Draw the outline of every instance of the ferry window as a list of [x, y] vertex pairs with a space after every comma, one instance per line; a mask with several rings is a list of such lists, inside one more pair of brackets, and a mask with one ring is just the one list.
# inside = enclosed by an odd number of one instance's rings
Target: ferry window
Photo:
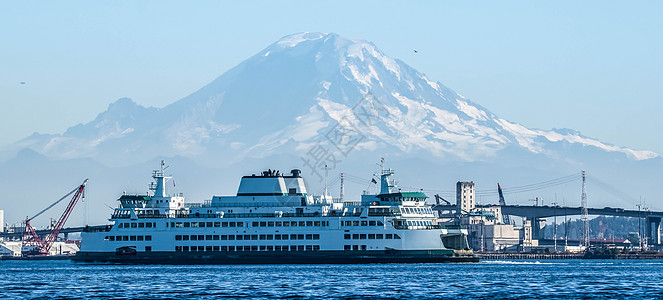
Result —
[[235, 235], [228, 235], [228, 240], [235, 240], [236, 239]]
[[260, 251], [265, 251], [266, 250], [266, 246], [262, 245], [260, 247]]
[[189, 236], [187, 235], [183, 235], [182, 238], [182, 240], [186, 240], [184, 241], [189, 240]]
[[182, 251], [182, 247], [180, 246], [175, 246], [175, 251], [177, 252], [181, 252]]
[[211, 222], [207, 222], [206, 225], [208, 227], [213, 227], [213, 223]]
[[219, 240], [219, 235], [214, 235], [213, 238], [213, 240]]
[[274, 222], [273, 221], [269, 221], [268, 223], [267, 221], [267, 226], [270, 227], [274, 227]]
[[259, 226], [259, 222], [255, 221], [253, 222], [252, 223], [252, 227], [258, 227]]
[[155, 224], [151, 223], [146, 223], [146, 226], [147, 228], [156, 227]]
[[320, 236], [319, 234], [313, 234], [313, 239], [315, 240], [319, 240]]
[[344, 245], [344, 250], [351, 250], [351, 245]]
[[222, 240], [227, 240], [228, 238], [228, 236], [226, 235], [221, 235], [220, 238]]
[[377, 223], [378, 226], [383, 226], [384, 225], [383, 222], [378, 220]]
[[176, 226], [174, 227], [182, 228], [183, 227], [183, 223], [181, 222], [176, 222]]
[[274, 249], [273, 248], [275, 247], [271, 246], [267, 246], [266, 249], [267, 247], [267, 251], [273, 251]]
[[304, 240], [304, 235], [302, 234], [298, 234], [297, 237], [298, 240]]
[[145, 246], [145, 252], [151, 252], [152, 248], [151, 246]]
[[235, 246], [228, 246], [228, 251], [235, 251]]
[[190, 239], [193, 241], [197, 240], [197, 235], [192, 235], [191, 234]]
[[350, 239], [351, 235], [349, 234], [344, 234], [344, 239]]
[[398, 234], [394, 234], [394, 239], [401, 239], [399, 235]]
[[182, 249], [184, 252], [188, 252], [189, 251], [189, 247], [187, 246], [183, 246]]
[[207, 224], [204, 222], [199, 222], [199, 225], [197, 226], [202, 227], [207, 227], [205, 225]]
[[305, 223], [307, 222], [303, 221], [299, 221], [298, 226], [306, 226]]
[[383, 234], [376, 234], [376, 239], [383, 239]]
[[289, 192], [287, 192], [291, 195], [297, 194], [296, 193], [296, 188], [289, 188]]
[[313, 250], [315, 251], [319, 251], [320, 250], [320, 246], [318, 245], [313, 245]]
[[375, 239], [375, 234], [368, 234], [368, 239]]
[[359, 226], [359, 221], [353, 221], [353, 226]]
[[266, 226], [266, 222], [260, 222], [260, 227], [265, 227]]
[[361, 250], [367, 250], [367, 246], [365, 245], [361, 245]]
[[369, 220], [369, 226], [376, 226], [376, 221], [371, 220], [370, 222]]
[[297, 235], [295, 234], [291, 234], [290, 236], [290, 240], [296, 240], [297, 239]]
[[385, 237], [387, 239], [393, 239], [393, 235], [391, 234], [386, 234]]
[[296, 221], [292, 221], [291, 224], [291, 226], [297, 226], [297, 222]]
[[170, 222], [170, 227], [175, 227], [175, 222]]
[[304, 251], [304, 245], [298, 245], [297, 248], [298, 251]]
[[266, 239], [266, 235], [260, 235], [260, 240], [265, 240]]
[[291, 245], [290, 247], [290, 251], [297, 251], [297, 246], [295, 245]]
[[197, 228], [199, 224], [198, 222], [191, 222], [191, 227], [193, 228]]
[[351, 226], [351, 221], [344, 221], [344, 226]]
[[138, 228], [144, 228], [145, 224], [143, 223], [138, 223]]
[[220, 227], [221, 225], [220, 224], [222, 223], [218, 222], [214, 222], [214, 227]]
[[306, 226], [313, 226], [313, 221], [306, 221]]
[[359, 250], [359, 245], [352, 245], [353, 250]]
[[277, 246], [274, 246], [275, 251], [281, 251], [281, 246], [279, 245], [275, 245]]
[[228, 246], [223, 246], [219, 247], [222, 248], [219, 250], [224, 251], [228, 251]]
[[258, 246], [251, 246], [251, 251], [258, 251]]
[[359, 239], [359, 234], [352, 234], [352, 238], [355, 239]]
[[190, 227], [190, 223], [188, 222], [184, 222], [183, 225], [183, 227], [187, 228]]
[[312, 240], [313, 239], [313, 235], [311, 234], [306, 234], [306, 240]]
[[288, 240], [288, 237], [290, 237], [286, 234], [282, 235], [281, 234], [282, 240]]
[[137, 224], [135, 223], [131, 223], [131, 228], [136, 228], [137, 226]]
[[110, 236], [108, 237], [109, 241], [115, 241], [115, 236]]
[[205, 239], [204, 236], [205, 235], [198, 235], [198, 240], [201, 241]]
[[411, 226], [412, 221], [411, 223], [411, 221], [408, 221], [406, 222], [408, 226]]
[[284, 223], [283, 221], [283, 227], [289, 227], [289, 222], [285, 221]]
[[360, 239], [366, 239], [367, 237], [367, 235], [365, 234], [360, 234]]
[[361, 226], [367, 226], [368, 224], [368, 222], [366, 221], [361, 221]]
[[313, 250], [313, 246], [311, 245], [306, 245], [306, 251], [312, 251]]
[[250, 240], [252, 239], [257, 240], [257, 235], [244, 235], [244, 240]]
[[314, 226], [320, 226], [321, 225], [320, 221], [315, 221], [314, 224]]
[[275, 224], [276, 227], [281, 227], [282, 226], [282, 222], [280, 221], [276, 221]]
[[136, 241], [136, 236], [129, 236], [129, 240], [132, 241]]
[[243, 222], [237, 222], [237, 227], [243, 227], [243, 225], [244, 227]]
[[198, 246], [198, 251], [202, 252], [203, 250], [204, 252], [204, 247], [206, 246]]
[[219, 251], [219, 246], [213, 246], [213, 251]]
[[137, 236], [137, 241], [143, 241], [143, 236]]
[[175, 238], [176, 241], [178, 241], [182, 240], [182, 236], [180, 235], [176, 235]]
[[205, 251], [212, 251], [212, 246], [205, 246]]
[[213, 239], [212, 235], [206, 235], [205, 238], [205, 240], [212, 240]]
[[222, 227], [228, 227], [228, 222], [222, 222]]
[[229, 227], [235, 227], [236, 225], [236, 223], [234, 222], [229, 222]]
[[271, 235], [267, 235], [267, 240], [273, 240], [273, 235], [269, 234]]

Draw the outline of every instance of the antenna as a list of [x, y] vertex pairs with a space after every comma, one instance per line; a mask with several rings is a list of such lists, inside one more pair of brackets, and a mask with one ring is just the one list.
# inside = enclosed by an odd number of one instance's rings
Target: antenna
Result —
[[340, 174], [340, 201], [342, 202], [344, 198], [344, 181], [345, 175], [342, 171]]
[[326, 163], [324, 167], [325, 172], [324, 181], [324, 192], [325, 200], [328, 194], [327, 185], [328, 167]]

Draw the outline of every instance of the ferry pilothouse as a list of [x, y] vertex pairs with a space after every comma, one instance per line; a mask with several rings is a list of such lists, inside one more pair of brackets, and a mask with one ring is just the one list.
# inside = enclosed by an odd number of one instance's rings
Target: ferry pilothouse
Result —
[[81, 249], [76, 255], [75, 260], [93, 262], [184, 264], [337, 263], [413, 263], [461, 261], [478, 261], [477, 257], [467, 250], [466, 229], [452, 226], [447, 227], [435, 224], [436, 214], [426, 202], [426, 195], [422, 192], [402, 192], [389, 177], [394, 174], [391, 169], [382, 171], [380, 193], [376, 195], [361, 195], [361, 201], [341, 202], [326, 195], [314, 196], [309, 193], [299, 170], [293, 170], [287, 175], [271, 170], [241, 178], [237, 194], [233, 196], [215, 196], [203, 203], [186, 203], [182, 195], [166, 195], [166, 181], [172, 177], [165, 177], [163, 160], [160, 169], [153, 171], [150, 192], [145, 195], [123, 194], [118, 200], [121, 204], [113, 212], [110, 225], [103, 230], [83, 232]]

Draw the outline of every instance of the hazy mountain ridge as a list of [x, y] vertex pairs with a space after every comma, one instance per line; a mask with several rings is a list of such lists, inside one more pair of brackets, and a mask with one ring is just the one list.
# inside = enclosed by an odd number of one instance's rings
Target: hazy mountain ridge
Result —
[[[12, 181], [12, 172], [39, 170], [39, 165], [28, 164], [27, 151], [12, 160], [23, 148], [45, 157], [40, 160], [45, 165], [79, 164], [81, 158], [99, 163], [86, 166], [104, 174], [105, 191], [110, 193], [114, 176], [121, 176], [122, 172], [143, 172], [139, 178], [149, 179], [149, 163], [155, 163], [158, 158], [172, 158], [190, 165], [176, 167], [190, 182], [188, 193], [196, 196], [195, 202], [208, 195], [197, 191], [231, 192], [239, 176], [258, 172], [260, 168], [302, 168], [306, 176], [316, 172], [304, 165], [304, 157], [317, 147], [323, 147], [336, 155], [335, 172], [344, 171], [369, 177], [375, 162], [383, 155], [395, 165], [411, 173], [405, 181], [424, 187], [434, 187], [444, 181], [452, 190], [455, 180], [470, 180], [491, 182], [508, 179], [509, 175], [500, 175], [499, 170], [519, 170], [523, 173], [509, 177], [514, 180], [547, 179], [584, 169], [607, 171], [607, 177], [620, 181], [629, 172], [660, 175], [661, 157], [656, 153], [615, 146], [584, 136], [572, 129], [534, 130], [498, 117], [487, 109], [462, 96], [438, 82], [433, 81], [400, 60], [390, 58], [368, 41], [347, 39], [335, 34], [301, 33], [284, 37], [230, 70], [192, 94], [163, 108], [144, 107], [127, 98], [117, 100], [91, 122], [70, 127], [65, 133], [48, 135], [34, 134], [3, 150], [6, 163], [0, 176]], [[352, 129], [358, 142], [343, 149], [330, 136], [338, 129]], [[207, 175], [219, 177], [217, 186], [202, 186], [216, 179], [193, 180]], [[15, 197], [20, 191], [8, 189], [6, 197]], [[206, 168], [205, 173], [195, 172], [195, 168]], [[448, 172], [440, 178], [439, 169]], [[81, 175], [89, 171], [79, 167]], [[318, 178], [309, 179], [315, 186]], [[148, 182], [133, 183], [142, 186]], [[367, 107], [363, 114], [358, 110]]]

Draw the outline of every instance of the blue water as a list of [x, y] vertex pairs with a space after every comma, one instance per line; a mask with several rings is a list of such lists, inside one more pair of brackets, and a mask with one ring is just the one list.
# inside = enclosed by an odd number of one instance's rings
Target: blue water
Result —
[[87, 299], [92, 298], [127, 299], [200, 299], [249, 297], [254, 298], [410, 298], [461, 299], [472, 298], [495, 299], [622, 298], [636, 299], [649, 298], [663, 298], [663, 260], [543, 260], [539, 261], [486, 261], [470, 264], [395, 264], [373, 265], [280, 265], [236, 266], [143, 266], [75, 263], [68, 261], [0, 261], [0, 299], [38, 298]]

